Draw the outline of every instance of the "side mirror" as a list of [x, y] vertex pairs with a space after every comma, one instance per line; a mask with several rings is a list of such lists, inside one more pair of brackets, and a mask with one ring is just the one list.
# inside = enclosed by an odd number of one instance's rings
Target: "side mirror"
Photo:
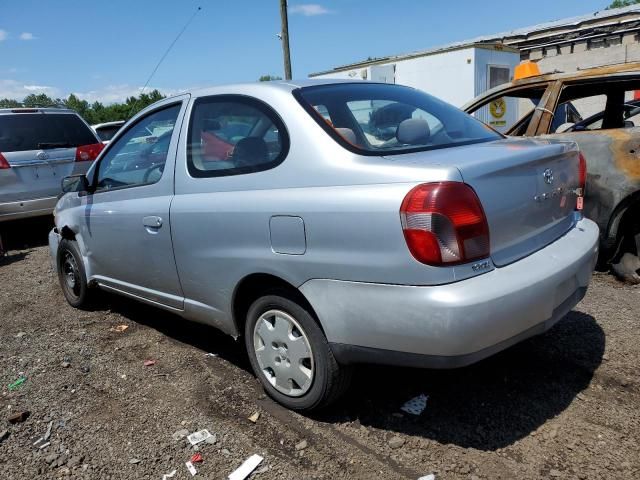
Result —
[[62, 189], [63, 194], [71, 192], [87, 192], [89, 189], [89, 184], [86, 176], [82, 174], [68, 176], [63, 178], [61, 183]]

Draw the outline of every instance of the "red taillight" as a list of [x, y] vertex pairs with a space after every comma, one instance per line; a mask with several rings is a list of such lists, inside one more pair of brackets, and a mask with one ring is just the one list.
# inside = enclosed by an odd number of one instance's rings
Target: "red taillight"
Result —
[[577, 193], [576, 204], [576, 210], [582, 211], [584, 207], [584, 198], [586, 187], [587, 173], [587, 169], [586, 160], [583, 154], [580, 151], [579, 156], [579, 188]]
[[0, 152], [0, 169], [8, 169], [12, 167], [10, 165], [4, 156]]
[[101, 143], [97, 143], [95, 144], [85, 145], [77, 147], [76, 151], [75, 162], [84, 161], [91, 161], [95, 160], [105, 145]]
[[587, 173], [587, 169], [586, 160], [583, 154], [580, 151], [579, 156], [579, 187], [582, 189], [583, 195], [586, 187]]
[[490, 253], [489, 228], [481, 203], [474, 190], [466, 184], [458, 182], [439, 182], [419, 185], [411, 190], [404, 199], [400, 212], [405, 239], [412, 255], [420, 262], [431, 265], [446, 265], [457, 264], [488, 257]]

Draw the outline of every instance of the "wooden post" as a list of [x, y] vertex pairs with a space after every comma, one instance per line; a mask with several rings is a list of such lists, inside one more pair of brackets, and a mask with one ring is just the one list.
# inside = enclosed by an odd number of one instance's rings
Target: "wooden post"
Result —
[[291, 80], [292, 76], [290, 54], [289, 44], [288, 21], [287, 0], [280, 0], [280, 10], [282, 27], [281, 38], [283, 51], [284, 61], [284, 72], [286, 80]]

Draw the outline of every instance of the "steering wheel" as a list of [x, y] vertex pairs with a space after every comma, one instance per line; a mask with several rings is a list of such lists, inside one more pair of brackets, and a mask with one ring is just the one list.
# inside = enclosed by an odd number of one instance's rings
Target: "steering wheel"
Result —
[[154, 164], [149, 168], [148, 168], [144, 175], [143, 179], [143, 183], [148, 183], [150, 177], [152, 172], [159, 169], [160, 175], [162, 175], [164, 169], [165, 163], [156, 163], [158, 164]]

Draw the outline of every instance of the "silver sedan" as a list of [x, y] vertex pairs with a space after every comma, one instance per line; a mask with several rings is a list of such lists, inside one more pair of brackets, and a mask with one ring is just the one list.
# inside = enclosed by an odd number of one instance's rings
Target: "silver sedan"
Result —
[[423, 92], [403, 86], [362, 82], [321, 82], [306, 81], [236, 85], [194, 91], [153, 104], [128, 122], [113, 138], [86, 175], [65, 178], [65, 193], [55, 209], [56, 226], [50, 235], [50, 248], [64, 294], [72, 306], [85, 307], [98, 287], [174, 312], [183, 318], [209, 324], [237, 338], [243, 336], [253, 369], [269, 395], [290, 408], [306, 411], [329, 404], [347, 388], [354, 364], [370, 362], [435, 368], [456, 367], [473, 363], [528, 337], [545, 331], [572, 309], [587, 290], [597, 252], [598, 228], [580, 212], [586, 172], [584, 159], [573, 143], [508, 139], [451, 106]]

